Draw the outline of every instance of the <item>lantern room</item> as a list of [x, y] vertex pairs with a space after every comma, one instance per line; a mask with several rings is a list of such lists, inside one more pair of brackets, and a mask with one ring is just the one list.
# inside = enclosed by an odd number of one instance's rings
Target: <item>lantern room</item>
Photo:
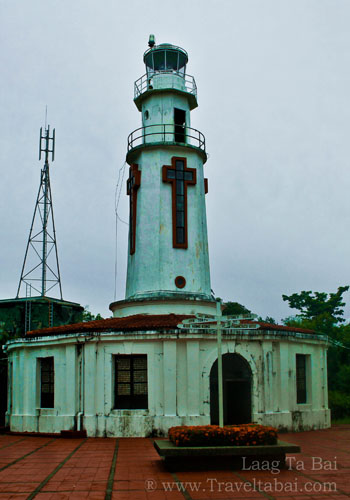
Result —
[[146, 68], [146, 73], [135, 82], [134, 87], [134, 101], [139, 111], [142, 111], [142, 105], [145, 99], [152, 93], [168, 91], [174, 92], [187, 97], [190, 111], [198, 106], [197, 99], [197, 89], [195, 79], [190, 75], [186, 74], [186, 67], [188, 60], [188, 55], [185, 50], [177, 46], [166, 43], [155, 45], [155, 40], [152, 34], [149, 41], [149, 48], [144, 54], [143, 58]]
[[176, 73], [184, 77], [186, 73], [186, 65], [188, 61], [188, 56], [186, 51], [179, 47], [168, 44], [161, 44], [151, 48], [144, 53], [144, 61], [146, 68], [147, 76], [151, 77], [156, 73], [168, 72], [172, 73]]

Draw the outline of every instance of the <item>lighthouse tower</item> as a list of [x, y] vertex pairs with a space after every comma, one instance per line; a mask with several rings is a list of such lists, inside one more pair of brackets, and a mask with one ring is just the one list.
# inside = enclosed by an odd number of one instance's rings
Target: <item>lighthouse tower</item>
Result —
[[188, 55], [182, 48], [168, 44], [154, 45], [154, 35], [150, 35], [149, 48], [143, 55], [147, 73], [135, 82], [134, 102], [141, 114], [142, 126], [129, 134], [126, 160], [130, 167], [127, 188], [129, 199], [129, 234], [127, 280], [125, 300], [112, 303], [109, 307], [117, 318], [142, 313], [158, 314], [171, 313], [187, 314], [196, 312], [215, 313], [215, 303], [211, 292], [205, 202], [205, 195], [208, 189], [208, 180], [204, 178], [203, 167], [207, 159], [204, 134], [191, 127], [191, 111], [197, 107], [197, 88], [194, 78], [186, 73]]

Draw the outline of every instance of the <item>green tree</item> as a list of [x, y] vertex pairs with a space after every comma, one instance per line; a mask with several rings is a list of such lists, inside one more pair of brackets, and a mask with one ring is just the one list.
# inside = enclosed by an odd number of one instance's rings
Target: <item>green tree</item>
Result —
[[232, 302], [228, 301], [223, 304], [224, 306], [223, 315], [233, 315], [248, 314], [252, 312], [244, 306], [237, 302]]
[[295, 293], [289, 296], [285, 295], [281, 295], [284, 301], [288, 301], [289, 305], [292, 309], [296, 309], [301, 312], [295, 316], [304, 319], [313, 320], [317, 318], [322, 320], [327, 323], [337, 324], [337, 323], [345, 321], [343, 317], [345, 302], [343, 300], [343, 294], [349, 290], [349, 286], [342, 286], [334, 293], [317, 292], [307, 291], [303, 291], [299, 293]]
[[99, 320], [104, 319], [98, 312], [96, 315], [92, 314], [89, 310], [89, 306], [88, 305], [84, 307], [83, 316], [83, 322], [86, 322], [95, 320]]
[[276, 324], [277, 324], [276, 320], [272, 317], [268, 316], [266, 316], [264, 320], [261, 316], [258, 316], [257, 321], [266, 323], [275, 325]]
[[[282, 297], [284, 301], [288, 301], [290, 307], [299, 310], [299, 314], [284, 319], [283, 323], [287, 325], [314, 330], [317, 333], [323, 334], [328, 336], [330, 340], [327, 357], [328, 371], [329, 403], [333, 417], [339, 418], [350, 415], [350, 386], [349, 382], [350, 372], [350, 324], [345, 325], [343, 316], [345, 303], [343, 299], [343, 294], [349, 290], [349, 286], [342, 286], [334, 293], [303, 291], [290, 296], [284, 295]], [[339, 345], [334, 345], [335, 341]]]

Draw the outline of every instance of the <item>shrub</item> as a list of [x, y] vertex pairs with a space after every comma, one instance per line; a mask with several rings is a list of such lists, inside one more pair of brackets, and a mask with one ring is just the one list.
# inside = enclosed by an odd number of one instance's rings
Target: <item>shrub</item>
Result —
[[277, 431], [274, 427], [269, 427], [256, 424], [245, 424], [243, 425], [229, 425], [222, 427], [216, 425], [198, 426], [178, 426], [170, 428], [168, 434], [170, 440], [177, 446], [243, 446], [268, 445], [277, 443]]
[[331, 413], [332, 419], [336, 419], [345, 417], [350, 415], [350, 395], [344, 393], [339, 391], [329, 391], [329, 408], [331, 409]]

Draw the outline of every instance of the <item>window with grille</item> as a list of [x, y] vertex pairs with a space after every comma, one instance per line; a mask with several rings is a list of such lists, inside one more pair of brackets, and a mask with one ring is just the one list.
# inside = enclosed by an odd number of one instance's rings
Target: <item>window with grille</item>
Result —
[[307, 403], [307, 355], [300, 354], [296, 354], [296, 384], [297, 400], [297, 404], [302, 404]]
[[148, 395], [147, 372], [147, 355], [117, 355], [115, 358], [115, 409], [148, 409]]
[[41, 390], [40, 405], [41, 408], [54, 408], [54, 357], [49, 357], [45, 358], [40, 358], [40, 386]]

